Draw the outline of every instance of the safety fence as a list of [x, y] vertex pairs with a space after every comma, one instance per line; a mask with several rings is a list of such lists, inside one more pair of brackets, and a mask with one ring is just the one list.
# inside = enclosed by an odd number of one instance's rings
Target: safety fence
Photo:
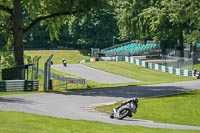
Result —
[[[50, 81], [52, 81], [52, 79], [56, 79], [57, 80], [62, 81], [63, 85], [72, 84], [79, 84], [85, 86], [83, 87], [87, 87], [88, 84], [86, 79], [76, 78], [69, 77], [56, 74], [52, 72], [51, 73], [50, 75], [51, 79]], [[38, 72], [44, 74], [44, 70], [43, 69], [39, 69]], [[56, 86], [52, 84], [54, 83], [50, 83], [49, 87], [50, 85], [50, 89], [51, 87], [55, 87]]]
[[[127, 57], [127, 55], [125, 58], [125, 62], [127, 62], [135, 64], [139, 66], [140, 66], [151, 69], [156, 70], [163, 72], [164, 72], [177, 75], [186, 76], [193, 76], [193, 70], [188, 70], [177, 68], [166, 66], [162, 65], [149, 62], [141, 60], [142, 59], [137, 59], [133, 57]], [[120, 61], [122, 60], [118, 60], [116, 61]], [[118, 57], [117, 59], [119, 59]]]
[[162, 65], [174, 68], [178, 68], [182, 69], [193, 70], [193, 60], [192, 58], [180, 57], [166, 56], [161, 56], [162, 58]]
[[60, 75], [53, 73], [51, 73], [51, 78], [53, 78], [58, 80], [65, 81], [68, 85], [69, 83], [76, 84], [81, 84], [85, 86], [86, 88], [87, 86], [87, 80], [85, 79], [72, 78], [70, 77]]
[[37, 91], [39, 86], [39, 81], [37, 80], [1, 80], [0, 83], [0, 91], [5, 91], [3, 92], [8, 91]]
[[[113, 56], [111, 57], [103, 57], [107, 59], [108, 60], [102, 60], [105, 61], [123, 61], [135, 64], [139, 66], [140, 66], [154, 70], [158, 70], [159, 71], [168, 73], [177, 75], [186, 76], [192, 76], [193, 78], [193, 70], [178, 68], [177, 68], [170, 66], [164, 66], [167, 64], [163, 63], [165, 64], [160, 64], [149, 62], [141, 59], [146, 59], [146, 56], [139, 56], [139, 57], [140, 59], [135, 58], [138, 57], [137, 55], [134, 59], [134, 56], [129, 57], [127, 56]], [[81, 62], [80, 63], [92, 62], [93, 61], [90, 60]]]

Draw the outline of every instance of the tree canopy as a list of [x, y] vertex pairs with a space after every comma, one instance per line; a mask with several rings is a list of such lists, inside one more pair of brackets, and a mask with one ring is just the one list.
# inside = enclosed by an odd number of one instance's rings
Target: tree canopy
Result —
[[182, 51], [181, 56], [183, 56], [183, 42], [191, 43], [195, 44], [195, 43], [200, 41], [199, 34], [200, 28], [199, 30], [200, 25], [199, 21], [200, 17], [200, 1], [196, 0], [141, 0], [143, 1], [135, 0], [126, 0], [122, 1], [118, 0], [114, 0], [115, 9], [117, 17], [118, 23], [121, 39], [138, 39], [153, 38], [154, 40], [158, 40], [162, 41], [176, 39], [181, 50]]
[[[29, 32], [25, 34], [25, 48], [44, 48], [48, 49], [53, 48], [70, 48], [80, 49], [84, 48], [89, 49], [92, 47], [99, 48], [103, 48], [111, 46], [113, 42], [113, 36], [117, 36], [118, 35], [118, 31], [116, 23], [116, 18], [115, 20], [114, 15], [110, 10], [106, 9], [98, 10], [93, 10], [93, 9], [86, 14], [87, 15], [82, 16], [78, 16], [72, 15], [72, 16], [68, 18], [68, 20], [65, 25], [64, 25], [60, 28], [60, 32], [58, 36], [59, 40], [55, 39], [51, 40], [48, 34], [45, 29], [46, 29], [45, 26], [35, 25]], [[117, 43], [118, 43], [116, 39], [115, 41]]]
[[92, 9], [96, 9], [104, 7], [106, 7], [106, 0], [50, 0], [39, 0], [41, 1], [35, 0], [1, 0], [0, 3], [0, 15], [1, 19], [0, 24], [0, 31], [8, 38], [10, 38], [6, 40], [11, 40], [10, 43], [13, 47], [16, 66], [23, 65], [24, 63], [23, 58], [24, 54], [23, 53], [24, 49], [23, 42], [23, 35], [32, 27], [36, 24], [40, 23], [42, 25], [46, 25], [46, 30], [50, 32], [49, 33], [51, 38], [58, 38], [59, 32], [60, 27], [66, 24], [67, 17], [69, 17], [72, 15], [79, 16], [84, 15]]

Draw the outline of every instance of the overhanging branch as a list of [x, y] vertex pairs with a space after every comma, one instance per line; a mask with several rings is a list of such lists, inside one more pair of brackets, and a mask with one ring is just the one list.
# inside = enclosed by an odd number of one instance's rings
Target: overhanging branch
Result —
[[62, 12], [54, 13], [44, 16], [39, 17], [32, 21], [28, 26], [23, 29], [23, 33], [25, 33], [33, 26], [43, 20], [50, 18], [63, 16], [68, 15], [74, 14], [81, 13], [81, 11], [65, 11], [67, 12]]
[[0, 5], [0, 10], [2, 10], [10, 14], [12, 14], [12, 11], [14, 11], [10, 8], [6, 6], [2, 5]]

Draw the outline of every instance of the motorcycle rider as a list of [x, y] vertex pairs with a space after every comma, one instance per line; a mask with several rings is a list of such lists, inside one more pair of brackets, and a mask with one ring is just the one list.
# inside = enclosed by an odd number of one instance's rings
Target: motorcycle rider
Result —
[[[134, 102], [133, 103], [135, 104], [136, 108], [137, 109], [138, 107], [138, 99], [137, 98], [133, 98], [133, 99], [126, 101], [122, 102], [120, 106], [114, 108], [114, 111], [116, 114], [116, 110], [120, 108], [122, 106], [127, 104], [128, 103]], [[136, 111], [137, 111], [137, 110], [136, 110]]]
[[193, 74], [193, 76], [197, 78], [198, 80], [200, 77], [200, 71], [199, 71], [196, 69], [194, 69]]

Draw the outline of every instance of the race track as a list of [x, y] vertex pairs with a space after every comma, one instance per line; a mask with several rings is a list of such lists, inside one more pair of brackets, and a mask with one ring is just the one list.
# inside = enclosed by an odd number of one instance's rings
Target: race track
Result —
[[95, 106], [99, 106], [97, 105], [112, 103], [120, 100], [124, 100], [135, 97], [141, 98], [148, 97], [155, 97], [165, 95], [169, 95], [177, 93], [181, 93], [187, 91], [199, 88], [200, 84], [199, 80], [194, 80], [196, 81], [191, 81], [172, 83], [144, 86], [132, 86], [116, 88], [108, 89], [94, 90], [80, 91], [76, 92], [56, 93], [46, 93], [28, 94], [8, 95], [4, 96], [0, 96], [0, 110], [6, 110], [24, 112], [43, 115], [57, 117], [62, 118], [66, 118], [78, 120], [85, 120], [98, 121], [108, 123], [118, 124], [125, 125], [135, 125], [156, 128], [169, 128], [174, 129], [195, 130], [200, 130], [200, 127], [192, 126], [171, 124], [159, 123], [147, 120], [133, 119], [128, 118], [124, 120], [110, 119], [108, 114], [103, 114], [95, 111]]
[[121, 83], [136, 82], [140, 82], [140, 81], [133, 79], [128, 78], [106, 72], [99, 70], [88, 67], [81, 64], [70, 64], [66, 67], [62, 67], [64, 66], [61, 64], [56, 64], [58, 65], [53, 65], [51, 66], [52, 68], [60, 71], [69, 73], [83, 78], [88, 80], [92, 80], [98, 82], [111, 84], [109, 83]]

